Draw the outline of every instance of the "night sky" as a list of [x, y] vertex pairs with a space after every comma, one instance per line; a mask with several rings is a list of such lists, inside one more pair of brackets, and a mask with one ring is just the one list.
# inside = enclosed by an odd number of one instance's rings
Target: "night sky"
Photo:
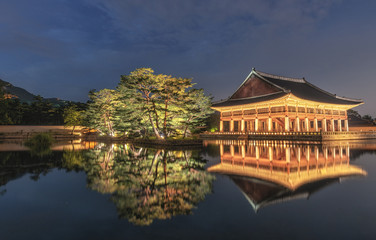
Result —
[[321, 0], [250, 0], [246, 1], [226, 0], [199, 0], [195, 1], [159, 0], [0, 0], [0, 78], [33, 93], [47, 97], [86, 102], [89, 89], [113, 88], [119, 83], [120, 76], [140, 67], [151, 67], [158, 73], [170, 74], [174, 76], [192, 78], [198, 88], [203, 88], [217, 100], [226, 98], [236, 90], [253, 67], [264, 72], [291, 77], [302, 77], [323, 89], [341, 96], [364, 99], [365, 104], [355, 109], [362, 114], [369, 114], [376, 117], [376, 13], [376, 1], [348, 0], [339, 1]]

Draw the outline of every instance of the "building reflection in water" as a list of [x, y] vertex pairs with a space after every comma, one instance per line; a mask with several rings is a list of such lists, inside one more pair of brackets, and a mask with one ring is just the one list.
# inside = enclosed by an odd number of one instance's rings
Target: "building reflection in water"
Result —
[[209, 172], [217, 173], [228, 175], [241, 190], [254, 209], [256, 211], [264, 206], [279, 202], [287, 201], [298, 198], [307, 198], [314, 192], [334, 182], [338, 182], [343, 178], [353, 176], [364, 176], [368, 173], [362, 169], [356, 166], [350, 164], [350, 145], [347, 143], [339, 145], [320, 145], [298, 144], [290, 142], [260, 141], [250, 141], [218, 140], [213, 143], [219, 145], [221, 162], [208, 168]]

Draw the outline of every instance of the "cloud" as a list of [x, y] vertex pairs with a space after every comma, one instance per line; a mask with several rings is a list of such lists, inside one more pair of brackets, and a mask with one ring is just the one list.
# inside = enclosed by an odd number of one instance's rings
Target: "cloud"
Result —
[[[156, 1], [140, 0], [83, 0], [77, 1], [16, 0], [0, 2], [0, 77], [14, 84], [48, 97], [56, 96], [61, 98], [85, 101], [88, 90], [115, 87], [119, 80], [119, 75], [128, 73], [138, 67], [152, 67], [158, 72], [184, 77], [193, 77], [195, 82], [218, 99], [227, 97], [237, 88], [253, 67], [272, 73], [295, 77], [305, 77], [318, 86], [341, 95], [352, 97], [363, 97], [363, 93], [375, 85], [369, 76], [376, 74], [373, 68], [376, 54], [372, 44], [376, 39], [373, 29], [374, 16], [371, 2], [366, 6], [350, 1], [287, 0], [283, 1], [271, 0], [225, 0], [187, 1], [165, 0]], [[361, 76], [361, 83], [355, 89], [349, 79], [354, 79]], [[367, 93], [367, 101], [373, 100], [371, 93]]]
[[220, 1], [213, 0], [205, 1], [175, 1], [171, 0], [161, 1], [150, 1], [146, 0], [134, 1], [106, 0], [89, 0], [87, 4], [92, 4], [106, 13], [112, 20], [112, 24], [122, 35], [128, 41], [141, 48], [145, 47], [148, 43], [160, 47], [175, 47], [190, 49], [197, 45], [199, 46], [207, 41], [217, 46], [222, 46], [234, 43], [240, 40], [248, 40], [262, 34], [271, 34], [295, 31], [303, 31], [309, 28], [326, 15], [333, 3], [332, 1], [266, 1], [262, 0], [244, 1], [232, 1], [228, 0]]

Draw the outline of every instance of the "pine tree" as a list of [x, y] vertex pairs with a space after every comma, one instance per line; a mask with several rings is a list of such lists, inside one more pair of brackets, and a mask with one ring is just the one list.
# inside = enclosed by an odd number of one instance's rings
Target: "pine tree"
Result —
[[134, 136], [141, 136], [148, 137], [151, 132], [158, 140], [167, 137], [181, 135], [187, 136], [188, 132], [192, 132], [195, 127], [202, 126], [204, 120], [212, 111], [210, 108], [211, 98], [205, 96], [203, 90], [192, 89], [193, 86], [192, 79], [184, 78], [176, 78], [169, 75], [159, 74], [157, 76], [151, 68], [139, 68], [127, 75], [121, 76], [120, 82], [115, 90], [104, 89], [98, 92], [92, 91], [90, 95], [91, 102], [87, 111], [87, 125], [98, 130], [102, 133], [112, 135], [116, 132], [129, 137]]
[[211, 102], [212, 98], [205, 96], [203, 89], [191, 89], [188, 93], [188, 97], [185, 103], [184, 120], [184, 138], [187, 136], [188, 130], [192, 132], [199, 127], [203, 127], [206, 123], [206, 119], [215, 111], [211, 109]]
[[116, 135], [115, 134], [114, 124], [115, 114], [115, 110], [117, 94], [115, 90], [108, 89], [104, 89], [97, 92], [92, 90], [89, 94], [90, 101], [88, 105], [88, 108], [86, 112], [86, 119], [85, 124], [89, 127], [98, 130], [100, 133], [112, 136]]

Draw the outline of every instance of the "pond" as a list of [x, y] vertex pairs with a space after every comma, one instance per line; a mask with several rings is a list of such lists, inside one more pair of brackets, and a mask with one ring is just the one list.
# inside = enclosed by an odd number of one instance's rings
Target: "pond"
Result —
[[374, 188], [376, 181], [376, 141], [320, 143], [272, 141], [218, 141], [204, 142], [203, 148], [157, 148], [133, 145], [129, 143], [119, 144], [110, 144], [90, 142], [57, 143], [50, 151], [34, 152], [19, 144], [6, 143], [0, 144], [0, 239], [252, 239], [373, 239], [376, 234], [376, 192]]

